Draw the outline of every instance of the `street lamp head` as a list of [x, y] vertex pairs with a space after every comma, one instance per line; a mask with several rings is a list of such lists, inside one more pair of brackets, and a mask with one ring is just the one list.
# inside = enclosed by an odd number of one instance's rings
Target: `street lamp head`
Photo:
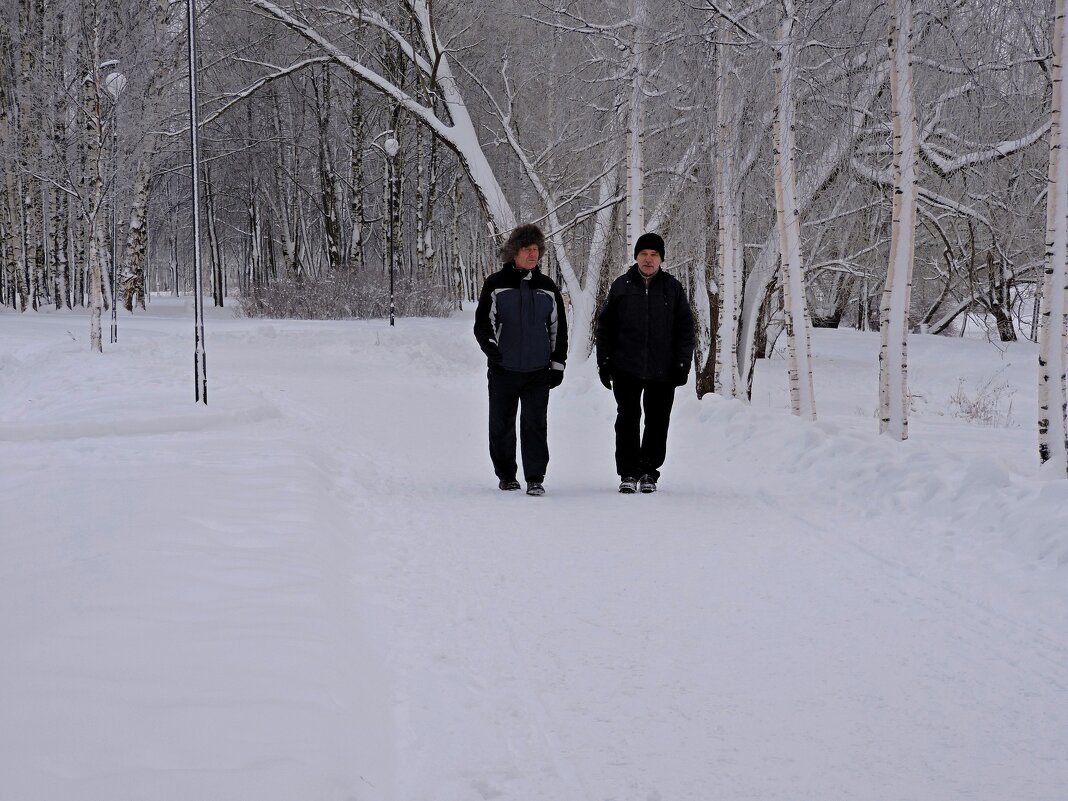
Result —
[[111, 72], [106, 75], [103, 82], [105, 90], [111, 97], [116, 102], [124, 89], [127, 83], [125, 76], [121, 73], [117, 72]]
[[389, 158], [395, 158], [400, 149], [400, 145], [397, 139], [391, 136], [384, 141], [384, 150]]

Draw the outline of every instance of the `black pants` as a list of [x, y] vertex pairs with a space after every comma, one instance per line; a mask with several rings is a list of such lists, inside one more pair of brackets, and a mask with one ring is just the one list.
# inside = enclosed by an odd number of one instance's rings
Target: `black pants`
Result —
[[[649, 474], [655, 482], [660, 476], [659, 469], [665, 461], [667, 435], [676, 386], [668, 382], [647, 381], [624, 375], [613, 376], [613, 390], [617, 405], [617, 416], [615, 425], [616, 443], [615, 455], [617, 472], [621, 477], [639, 477]], [[645, 416], [644, 431], [640, 432], [643, 407]]]
[[543, 481], [549, 457], [547, 441], [547, 409], [549, 393], [549, 371], [517, 372], [494, 366], [488, 369], [489, 407], [489, 449], [495, 472], [499, 479], [510, 480], [517, 477], [516, 444], [516, 411], [521, 408], [519, 425], [524, 477], [528, 481]]

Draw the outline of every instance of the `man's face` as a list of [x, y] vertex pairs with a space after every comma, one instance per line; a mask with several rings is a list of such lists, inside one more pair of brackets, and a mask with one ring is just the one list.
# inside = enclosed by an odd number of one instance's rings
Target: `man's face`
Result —
[[514, 262], [516, 267], [523, 270], [529, 270], [534, 268], [537, 264], [540, 257], [540, 248], [537, 244], [532, 244], [519, 249], [515, 257]]
[[659, 252], [653, 249], [642, 249], [637, 255], [637, 262], [639, 270], [643, 276], [649, 277], [655, 274], [661, 265], [661, 258]]

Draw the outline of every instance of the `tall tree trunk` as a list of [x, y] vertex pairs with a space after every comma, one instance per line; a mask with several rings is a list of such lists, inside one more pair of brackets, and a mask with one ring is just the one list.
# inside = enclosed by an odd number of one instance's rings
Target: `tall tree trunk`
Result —
[[332, 151], [329, 126], [332, 99], [330, 66], [323, 66], [321, 76], [321, 91], [319, 91], [319, 82], [315, 82], [318, 131], [318, 160], [320, 184], [320, 198], [326, 254], [329, 268], [334, 273], [339, 272], [342, 266], [342, 247], [341, 226], [338, 215], [337, 200], [339, 194], [337, 177], [334, 168], [334, 155]]
[[907, 439], [909, 398], [907, 376], [908, 319], [911, 294], [917, 208], [917, 175], [918, 129], [913, 95], [911, 62], [912, 40], [912, 0], [896, 0], [891, 16], [890, 47], [892, 66], [891, 79], [895, 180], [889, 266], [880, 309], [880, 349], [879, 364], [880, 432], [901, 440]]
[[801, 251], [800, 213], [797, 200], [794, 134], [794, 92], [797, 45], [793, 31], [796, 15], [793, 0], [782, 0], [783, 18], [779, 43], [776, 50], [777, 110], [775, 125], [775, 183], [781, 259], [783, 272], [784, 318], [788, 341], [788, 367], [791, 407], [794, 414], [807, 419], [816, 419], [803, 263]]
[[643, 146], [644, 130], [644, 99], [646, 75], [646, 35], [645, 24], [647, 13], [647, 0], [630, 0], [631, 58], [629, 66], [629, 101], [627, 107], [627, 123], [625, 128], [627, 137], [627, 254], [631, 254], [638, 237], [644, 232], [645, 222]]
[[145, 309], [146, 280], [145, 268], [148, 246], [148, 234], [147, 217], [150, 181], [148, 159], [140, 159], [135, 172], [129, 226], [129, 231], [126, 246], [126, 268], [124, 277], [122, 303], [127, 310], [132, 312], [135, 302], [141, 309]]
[[1039, 339], [1039, 371], [1038, 398], [1040, 411], [1038, 425], [1040, 461], [1049, 465], [1053, 473], [1063, 478], [1068, 477], [1068, 389], [1066, 385], [1066, 363], [1068, 348], [1065, 331], [1068, 324], [1068, 121], [1064, 118], [1068, 105], [1068, 85], [1064, 72], [1065, 45], [1068, 38], [1068, 19], [1064, 0], [1056, 0], [1053, 37], [1052, 100], [1052, 124], [1050, 132], [1049, 179], [1047, 197], [1047, 254], [1042, 286]]
[[101, 25], [98, 0], [88, 0], [84, 10], [88, 17], [88, 50], [86, 54], [90, 69], [84, 88], [85, 133], [87, 146], [86, 160], [89, 168], [89, 191], [85, 210], [89, 257], [90, 349], [102, 353], [101, 317], [104, 305], [104, 234], [101, 223], [105, 189], [105, 135], [102, 116], [103, 108], [99, 66], [101, 62]]
[[[726, 397], [746, 398], [738, 364], [738, 347], [740, 304], [740, 290], [742, 282], [742, 248], [739, 219], [740, 198], [737, 183], [737, 161], [741, 124], [741, 99], [732, 85], [729, 58], [732, 34], [731, 26], [720, 24], [715, 49], [716, 95], [715, 147], [716, 222], [718, 229], [718, 324], [713, 328], [717, 341], [714, 391]], [[733, 4], [727, 0], [728, 13]]]
[[366, 146], [366, 129], [363, 117], [362, 98], [362, 86], [357, 82], [353, 87], [350, 129], [351, 134], [350, 173], [351, 190], [350, 199], [350, 218], [351, 232], [349, 242], [349, 264], [351, 269], [358, 273], [363, 271], [365, 262], [364, 245], [364, 230], [366, 225], [364, 199], [364, 186], [365, 182], [363, 153]]
[[40, 162], [43, 119], [35, 88], [40, 67], [38, 59], [42, 55], [44, 6], [43, 0], [21, 0], [19, 7], [19, 20], [23, 35], [21, 41], [19, 91], [17, 95], [19, 136], [18, 147], [21, 198], [22, 239], [28, 284], [33, 308], [39, 308], [44, 282], [43, 278], [44, 264], [43, 222], [41, 218], [41, 181], [35, 177]]

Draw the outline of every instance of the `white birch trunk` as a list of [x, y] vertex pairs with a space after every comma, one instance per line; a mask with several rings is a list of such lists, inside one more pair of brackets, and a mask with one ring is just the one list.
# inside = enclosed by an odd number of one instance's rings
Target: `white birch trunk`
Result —
[[812, 421], [816, 417], [801, 246], [800, 224], [796, 185], [794, 135], [794, 79], [796, 67], [796, 45], [793, 32], [795, 12], [792, 0], [783, 0], [784, 15], [781, 30], [781, 40], [777, 46], [775, 71], [778, 97], [775, 127], [775, 185], [784, 295], [784, 316], [788, 342], [788, 371], [792, 413]]
[[[889, 73], [889, 62], [880, 51], [874, 59], [872, 73], [862, 88], [852, 98], [847, 123], [842, 129], [828, 134], [829, 140], [827, 147], [807, 168], [799, 183], [798, 211], [803, 213], [817, 196], [817, 192], [851, 156], [859, 136], [868, 126], [870, 109], [881, 92]], [[746, 395], [750, 396], [757, 353], [756, 345], [758, 336], [761, 311], [768, 287], [774, 279], [776, 262], [780, 259], [780, 238], [777, 230], [767, 237], [756, 260], [745, 281], [740, 319], [739, 353], [739, 380]]]
[[631, 27], [632, 33], [631, 45], [633, 54], [630, 69], [630, 99], [628, 107], [627, 136], [627, 253], [631, 254], [638, 237], [643, 233], [645, 220], [643, 147], [645, 62], [644, 28], [646, 15], [646, 0], [630, 0]]
[[[721, 29], [718, 33], [720, 40], [716, 47], [716, 112], [715, 155], [716, 207], [718, 226], [718, 281], [720, 304], [716, 352], [715, 391], [725, 397], [746, 398], [746, 393], [739, 379], [738, 354], [739, 292], [742, 272], [740, 230], [738, 219], [738, 194], [736, 184], [736, 165], [739, 121], [730, 120], [731, 99], [729, 88], [729, 70], [728, 57], [730, 46], [724, 39], [729, 33]], [[728, 0], [727, 9], [731, 11], [731, 4]]]
[[917, 207], [917, 172], [918, 128], [913, 93], [911, 67], [912, 0], [896, 0], [891, 17], [890, 48], [895, 181], [889, 264], [880, 309], [880, 324], [881, 343], [879, 361], [880, 432], [901, 440], [907, 439], [909, 398], [907, 376], [907, 354], [908, 324], [914, 256]]
[[1066, 325], [1068, 321], [1068, 125], [1064, 124], [1064, 112], [1068, 105], [1068, 83], [1064, 79], [1065, 42], [1068, 37], [1068, 19], [1064, 0], [1057, 0], [1053, 36], [1053, 69], [1052, 116], [1047, 203], [1047, 255], [1042, 288], [1039, 337], [1039, 381], [1038, 390], [1039, 412], [1039, 453], [1042, 463], [1049, 464], [1052, 473], [1068, 478], [1068, 424], [1065, 419], [1068, 400], [1066, 392]]
[[102, 90], [99, 79], [100, 49], [100, 21], [98, 7], [94, 3], [89, 5], [90, 21], [90, 46], [89, 55], [92, 66], [91, 78], [85, 85], [87, 132], [87, 166], [91, 170], [89, 180], [89, 195], [86, 212], [88, 257], [89, 263], [90, 335], [90, 349], [102, 353], [101, 317], [104, 304], [104, 251], [103, 232], [100, 219], [104, 201], [105, 149], [102, 113]]

